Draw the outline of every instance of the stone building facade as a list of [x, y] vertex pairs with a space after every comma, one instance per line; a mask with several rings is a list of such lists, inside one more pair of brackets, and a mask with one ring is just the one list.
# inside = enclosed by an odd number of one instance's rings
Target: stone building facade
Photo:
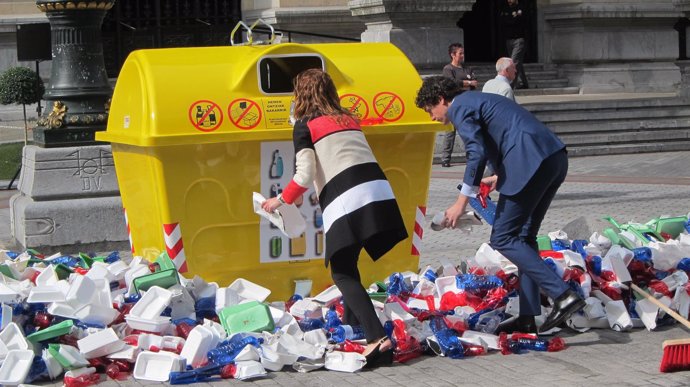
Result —
[[[579, 86], [582, 93], [637, 92], [670, 92], [678, 89], [681, 77], [676, 61], [680, 56], [679, 42], [686, 42], [683, 38], [687, 24], [682, 22], [690, 10], [690, 0], [519, 0], [530, 8], [532, 24], [530, 61], [557, 65], [560, 72], [569, 79], [570, 84]], [[489, 63], [501, 55], [500, 34], [496, 34], [496, 5], [500, 0], [256, 0], [241, 2], [241, 18], [248, 24], [260, 18], [279, 29], [358, 38], [364, 41], [390, 41], [404, 51], [421, 72], [439, 68], [448, 61], [446, 46], [452, 42], [464, 42], [467, 47], [493, 47], [480, 61]], [[16, 64], [14, 31], [17, 23], [43, 21], [46, 17], [37, 10], [33, 1], [0, 0], [0, 70]], [[190, 3], [213, 6], [239, 6], [238, 1], [204, 0]], [[291, 41], [304, 42], [328, 39], [291, 33]], [[169, 1], [141, 0], [137, 3], [165, 4]], [[50, 73], [49, 66], [42, 65], [41, 72], [45, 77]], [[468, 50], [467, 61], [473, 61], [472, 52]], [[168, 0], [180, 4], [190, 0]], [[228, 31], [234, 25], [226, 25]]]

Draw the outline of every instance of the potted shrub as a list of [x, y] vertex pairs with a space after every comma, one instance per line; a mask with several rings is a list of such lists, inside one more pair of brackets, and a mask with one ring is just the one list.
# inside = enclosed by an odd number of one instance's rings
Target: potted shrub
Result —
[[45, 91], [45, 87], [43, 82], [39, 75], [34, 71], [28, 68], [19, 66], [7, 69], [4, 73], [0, 74], [0, 104], [6, 105], [11, 104], [22, 104], [23, 108], [23, 115], [25, 126], [25, 146], [28, 142], [28, 126], [26, 112], [26, 104], [33, 104], [40, 101]]

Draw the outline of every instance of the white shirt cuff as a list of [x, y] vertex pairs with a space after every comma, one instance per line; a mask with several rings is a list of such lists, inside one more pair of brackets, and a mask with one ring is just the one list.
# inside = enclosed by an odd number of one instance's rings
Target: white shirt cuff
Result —
[[457, 187], [460, 189], [460, 193], [468, 197], [473, 198], [477, 197], [479, 191], [479, 187], [477, 186], [471, 186], [464, 183], [462, 183], [462, 185]]

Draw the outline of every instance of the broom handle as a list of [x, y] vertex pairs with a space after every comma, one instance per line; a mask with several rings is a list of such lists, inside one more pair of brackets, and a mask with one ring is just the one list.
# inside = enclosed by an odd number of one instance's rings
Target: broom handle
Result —
[[634, 284], [629, 285], [639, 294], [643, 296], [650, 301], [670, 315], [677, 321], [681, 323], [690, 330], [690, 322], [682, 316], [677, 313], [661, 302], [641, 288]]

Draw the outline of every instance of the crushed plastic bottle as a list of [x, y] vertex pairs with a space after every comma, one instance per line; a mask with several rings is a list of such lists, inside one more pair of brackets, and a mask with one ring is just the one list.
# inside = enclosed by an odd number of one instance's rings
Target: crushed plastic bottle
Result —
[[448, 328], [442, 318], [438, 317], [432, 317], [430, 321], [430, 326], [441, 351], [444, 356], [455, 359], [459, 359], [464, 357], [464, 351], [463, 344], [461, 343], [457, 334], [454, 330]]
[[405, 283], [404, 276], [400, 273], [394, 273], [389, 276], [389, 283], [386, 291], [388, 295], [400, 295], [404, 293], [408, 293], [413, 290]]
[[336, 309], [333, 305], [326, 313], [325, 318], [325, 324], [323, 328], [327, 331], [329, 331], [334, 328], [338, 326], [342, 325], [342, 322], [338, 316]]
[[225, 367], [230, 366], [234, 367], [234, 364], [229, 364], [225, 366], [216, 365], [216, 364], [209, 365], [191, 370], [180, 372], [171, 372], [170, 374], [169, 383], [172, 385], [187, 384], [203, 382], [208, 380], [218, 375], [223, 378], [223, 373], [222, 371]]
[[471, 315], [468, 319], [468, 324], [471, 329], [480, 332], [493, 334], [496, 330], [504, 317], [503, 313], [499, 310], [491, 309], [485, 309]]
[[518, 354], [529, 350], [554, 352], [562, 350], [565, 348], [565, 343], [561, 337], [555, 337], [550, 340], [540, 338], [536, 335], [532, 334], [518, 333], [513, 333], [510, 337], [503, 331], [499, 336], [499, 346], [501, 349], [501, 353], [505, 355], [510, 354]]
[[261, 341], [257, 338], [240, 333], [234, 335], [230, 338], [222, 342], [215, 348], [209, 351], [207, 355], [209, 362], [218, 365], [225, 365], [233, 362], [238, 353], [247, 345], [252, 345], [259, 348]]
[[289, 298], [288, 301], [285, 302], [285, 309], [288, 313], [289, 312], [293, 304], [302, 299], [304, 298], [302, 296], [298, 294], [295, 294]]
[[676, 269], [681, 270], [688, 272], [690, 272], [690, 258], [685, 257], [687, 258], [682, 258], [677, 265]]
[[467, 291], [486, 290], [503, 286], [503, 281], [495, 275], [486, 275], [464, 274], [460, 274], [456, 276], [456, 285], [459, 289]]
[[342, 343], [346, 340], [361, 340], [365, 338], [364, 332], [361, 326], [354, 326], [343, 324], [334, 328], [329, 332], [329, 336], [330, 340], [336, 343]]
[[358, 343], [354, 342], [350, 340], [346, 340], [342, 343], [335, 345], [334, 350], [345, 352], [356, 352], [361, 354], [365, 351], [365, 347], [362, 345]]
[[633, 249], [633, 259], [644, 262], [645, 263], [651, 263], [652, 257], [652, 252], [650, 248], [648, 247], [639, 247]]
[[323, 319], [318, 318], [313, 318], [305, 317], [298, 321], [298, 324], [303, 332], [306, 332], [318, 329], [323, 329], [325, 324]]

